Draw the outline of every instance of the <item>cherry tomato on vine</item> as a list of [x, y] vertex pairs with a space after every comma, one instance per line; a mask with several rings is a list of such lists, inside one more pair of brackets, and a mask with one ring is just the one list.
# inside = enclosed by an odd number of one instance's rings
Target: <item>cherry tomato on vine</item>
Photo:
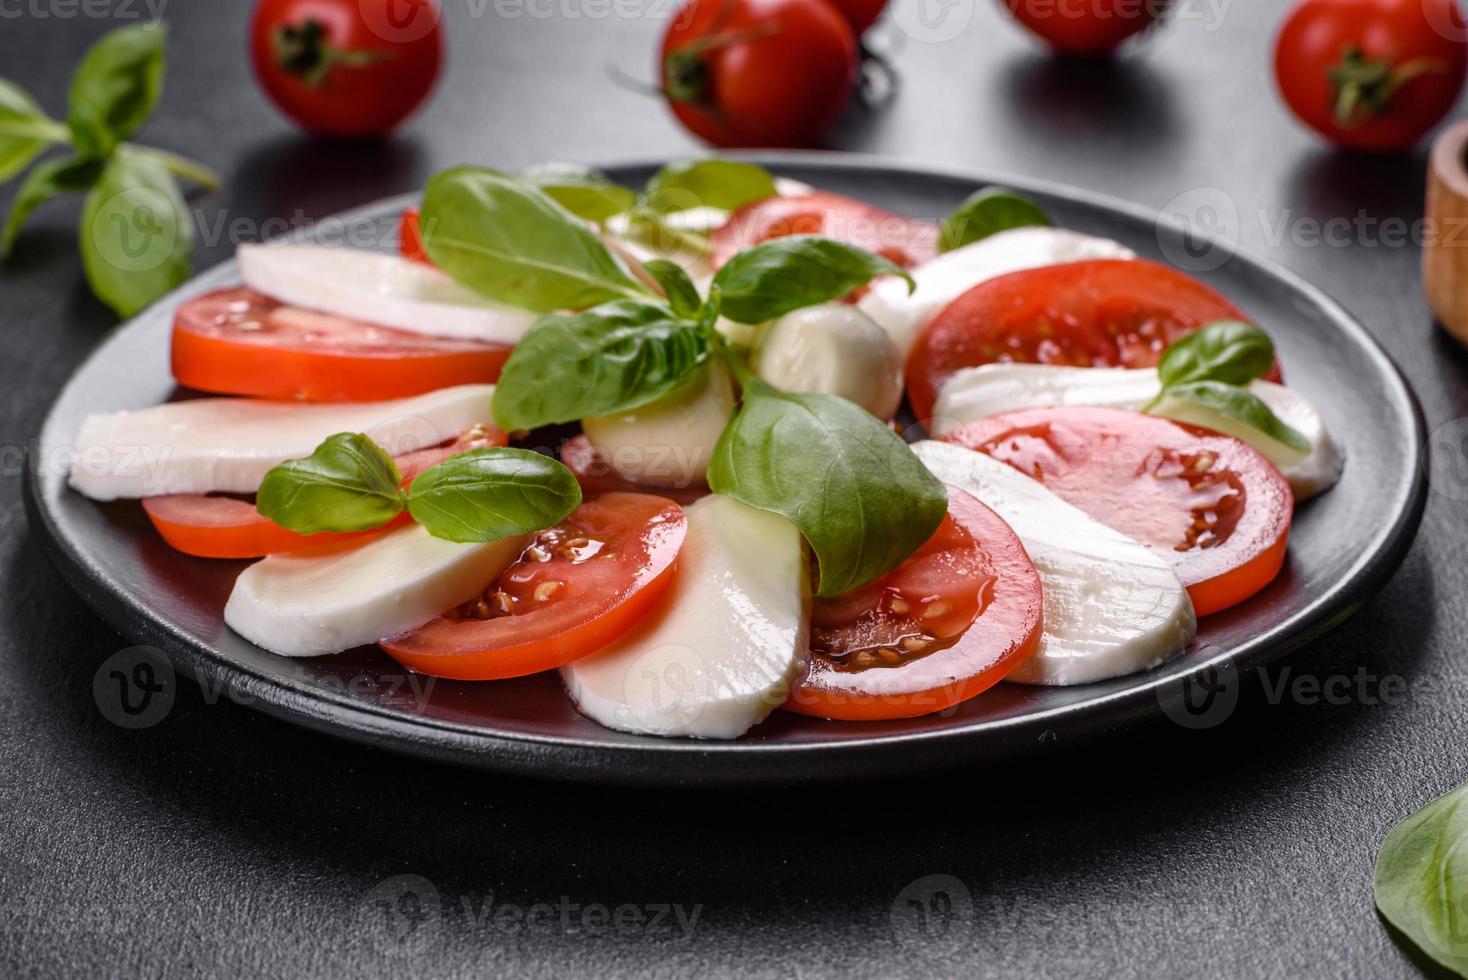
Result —
[[1149, 27], [1163, 16], [1169, 0], [1000, 0], [1002, 6], [1020, 23], [1060, 54], [1098, 56], [1111, 52], [1129, 38]]
[[1287, 18], [1275, 45], [1275, 75], [1283, 99], [1300, 120], [1332, 142], [1350, 148], [1377, 151], [1399, 150], [1414, 144], [1449, 112], [1461, 91], [1468, 68], [1468, 31], [1457, 0], [1304, 0]]
[[443, 43], [439, 0], [259, 0], [250, 25], [250, 56], [259, 82], [280, 110], [308, 131], [329, 136], [359, 138], [384, 135], [397, 127], [420, 106], [433, 88], [441, 66]]
[[662, 41], [660, 73], [662, 90], [677, 118], [693, 133], [715, 146], [801, 146], [813, 144], [827, 132], [848, 100], [856, 76], [857, 45], [850, 25], [827, 0], [691, 0], [671, 20]]

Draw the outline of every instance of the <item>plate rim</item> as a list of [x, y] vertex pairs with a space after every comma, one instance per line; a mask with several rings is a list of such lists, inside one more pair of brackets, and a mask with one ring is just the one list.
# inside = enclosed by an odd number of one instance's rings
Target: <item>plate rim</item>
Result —
[[[221, 659], [136, 600], [90, 560], [79, 542], [61, 529], [46, 503], [44, 481], [62, 479], [37, 462], [60, 407], [86, 371], [133, 322], [233, 274], [238, 259], [231, 257], [200, 273], [117, 327], [77, 366], [56, 395], [29, 443], [22, 489], [28, 520], [49, 559], [86, 604], [125, 638], [157, 646], [166, 653], [177, 672], [212, 690], [244, 693], [251, 708], [316, 731], [402, 753], [475, 768], [580, 781], [631, 784], [733, 784], [821, 778], [842, 779], [890, 768], [894, 755], [908, 772], [1039, 750], [1052, 721], [1065, 716], [1068, 733], [1085, 734], [1116, 728], [1156, 714], [1166, 701], [1183, 696], [1176, 678], [1159, 674], [1089, 700], [951, 728], [791, 743], [646, 738], [618, 743], [585, 737], [495, 730], [398, 712], [316, 687], [298, 686]], [[1304, 609], [1273, 625], [1272, 632], [1291, 629], [1290, 635], [1269, 642], [1253, 637], [1197, 662], [1193, 671], [1232, 669], [1238, 672], [1281, 658], [1343, 622], [1396, 572], [1414, 541], [1427, 498], [1426, 421], [1417, 395], [1396, 362], [1359, 320], [1316, 285], [1294, 271], [1235, 242], [1228, 242], [1229, 262], [1239, 261], [1303, 297], [1359, 343], [1407, 410], [1410, 478], [1390, 505], [1396, 519], [1378, 528], [1350, 567]], [[1183, 231], [1183, 223], [1144, 206], [1072, 185], [1014, 174], [908, 162], [891, 156], [820, 151], [750, 151], [720, 155], [767, 164], [892, 173], [982, 185], [998, 183], [1059, 198], [1081, 206]], [[385, 215], [420, 196], [409, 193], [382, 198], [320, 219], [343, 223]], [[641, 157], [597, 165], [608, 172], [660, 167], [667, 160]], [[674, 756], [682, 763], [674, 775], [655, 773], [646, 760]], [[915, 749], [947, 748], [941, 759]], [[304, 228], [279, 240], [310, 236]]]

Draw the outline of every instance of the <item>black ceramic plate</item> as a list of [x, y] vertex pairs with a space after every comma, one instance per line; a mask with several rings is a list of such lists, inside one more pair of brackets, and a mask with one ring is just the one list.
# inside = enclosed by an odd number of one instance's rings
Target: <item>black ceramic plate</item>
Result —
[[[871, 724], [822, 722], [780, 712], [739, 741], [715, 743], [641, 737], [607, 730], [578, 715], [552, 675], [486, 684], [409, 681], [400, 667], [373, 648], [310, 661], [277, 658], [233, 634], [221, 621], [222, 607], [241, 563], [195, 559], [170, 551], [152, 531], [136, 502], [99, 505], [65, 488], [66, 450], [86, 414], [153, 405], [173, 395], [167, 357], [171, 312], [182, 298], [237, 282], [233, 262], [212, 269], [121, 328], [78, 372], [60, 395], [35, 444], [26, 487], [31, 521], [50, 555], [80, 595], [125, 637], [163, 650], [183, 674], [273, 715], [362, 742], [479, 767], [575, 779], [637, 783], [735, 783], [865, 775], [1002, 757], [1071, 740], [1164, 710], [1175, 714], [1189, 677], [1214, 669], [1226, 680], [1248, 666], [1275, 658], [1338, 624], [1395, 570], [1415, 533], [1424, 500], [1423, 431], [1420, 410], [1401, 375], [1360, 324], [1319, 291], [1283, 269], [1238, 253], [1229, 257], [1142, 209], [1074, 190], [1006, 177], [1001, 181], [1034, 196], [1060, 225], [1120, 240], [1144, 256], [1216, 269], [1196, 273], [1231, 299], [1274, 336], [1291, 383], [1317, 404], [1348, 456], [1344, 477], [1331, 492], [1298, 508], [1286, 568], [1277, 580], [1246, 604], [1205, 620], [1192, 649], [1162, 669], [1095, 685], [1047, 689], [1001, 685], [944, 716]], [[942, 216], [987, 179], [850, 156], [793, 154], [756, 157], [781, 174], [914, 216]], [[383, 241], [405, 199], [375, 204], [315, 228], [309, 236], [339, 242]], [[640, 185], [652, 168], [628, 165], [610, 170], [618, 180]]]

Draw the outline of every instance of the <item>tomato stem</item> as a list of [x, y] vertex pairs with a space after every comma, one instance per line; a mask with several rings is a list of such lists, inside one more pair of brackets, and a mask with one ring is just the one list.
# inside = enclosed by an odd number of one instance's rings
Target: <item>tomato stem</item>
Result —
[[778, 34], [781, 28], [777, 22], [766, 22], [750, 28], [727, 31], [715, 31], [700, 36], [667, 57], [664, 64], [666, 82], [663, 94], [673, 101], [693, 104], [706, 108], [711, 106], [709, 65], [705, 55], [731, 46], [755, 41]]
[[1446, 72], [1447, 67], [1441, 60], [1429, 58], [1412, 59], [1395, 66], [1382, 59], [1367, 58], [1359, 47], [1349, 46], [1343, 53], [1340, 61], [1326, 72], [1334, 92], [1333, 115], [1340, 125], [1350, 127], [1380, 115], [1384, 112], [1396, 91], [1409, 81], [1422, 75]]
[[358, 68], [368, 67], [387, 58], [390, 54], [385, 51], [340, 49], [330, 43], [325, 26], [313, 18], [308, 18], [298, 25], [280, 25], [272, 36], [276, 63], [287, 73], [298, 76], [307, 85], [315, 89], [323, 85], [330, 71], [335, 67]]

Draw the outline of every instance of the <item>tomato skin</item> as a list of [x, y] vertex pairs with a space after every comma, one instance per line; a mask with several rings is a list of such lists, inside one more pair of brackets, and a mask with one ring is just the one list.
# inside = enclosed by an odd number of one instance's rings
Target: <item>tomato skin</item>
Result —
[[831, 4], [840, 12], [850, 25], [854, 33], [859, 37], [877, 21], [887, 7], [887, 0], [830, 0]]
[[[1134, 368], [1155, 366], [1169, 342], [1217, 320], [1247, 318], [1222, 295], [1183, 273], [1161, 264], [1139, 259], [1103, 259], [1068, 263], [1019, 271], [982, 282], [960, 296], [923, 328], [910, 352], [906, 367], [907, 394], [919, 421], [930, 419], [941, 385], [959, 369], [994, 362], [1044, 363], [1077, 366], [1118, 366]], [[1278, 380], [1277, 366], [1266, 378]]]
[[671, 20], [662, 39], [659, 74], [672, 111], [686, 128], [714, 146], [796, 147], [814, 145], [832, 126], [847, 102], [857, 74], [857, 45], [849, 23], [825, 0], [690, 0]]
[[205, 294], [183, 303], [176, 312], [170, 351], [173, 377], [183, 387], [211, 393], [310, 402], [388, 400], [466, 383], [488, 383], [496, 380], [512, 348], [486, 342], [429, 337], [289, 307], [249, 289], [237, 288]]
[[1166, 11], [1166, 0], [1008, 0], [1000, 0], [1001, 5], [1021, 24], [1059, 53], [1083, 56], [1099, 56], [1113, 51], [1125, 41], [1158, 21]]
[[404, 210], [400, 218], [399, 235], [399, 252], [406, 258], [432, 265], [422, 238], [420, 219], [420, 208], [410, 207]]
[[[486, 589], [484, 605], [500, 592], [514, 596], [515, 613], [484, 618], [460, 618], [451, 613], [413, 631], [379, 641], [384, 651], [409, 669], [434, 676], [462, 680], [488, 680], [521, 676], [552, 669], [594, 653], [619, 637], [655, 608], [668, 588], [686, 530], [686, 515], [674, 501], [647, 494], [610, 493], [583, 503], [562, 526], [540, 534], [521, 559]], [[592, 544], [590, 556], [573, 560], [563, 558], [560, 548], [579, 537]], [[537, 587], [552, 582], [559, 584], [544, 605], [538, 604]], [[535, 546], [553, 550], [553, 557], [539, 562], [528, 554]], [[531, 608], [520, 611], [522, 601]]]
[[[914, 717], [940, 711], [977, 695], [997, 683], [1038, 646], [1042, 634], [1043, 604], [1040, 578], [1014, 531], [1001, 518], [968, 493], [949, 487], [950, 511], [933, 538], [902, 564], [875, 583], [850, 595], [816, 602], [813, 636], [820, 637], [823, 622], [829, 627], [851, 622], [863, 607], [870, 607], [880, 620], [877, 630], [890, 629], [894, 610], [890, 597], [896, 595], [911, 606], [896, 613], [897, 619], [922, 625], [925, 631], [949, 644], [894, 665], [851, 669], [850, 658], [828, 656], [813, 648], [807, 671], [783, 707], [791, 712], [829, 719], [862, 721]], [[948, 609], [932, 616], [940, 604]]]
[[[279, 109], [308, 132], [352, 139], [382, 136], [395, 129], [422, 104], [434, 87], [444, 56], [439, 0], [259, 0], [253, 13], [249, 33], [251, 61], [259, 83]], [[313, 83], [308, 66], [283, 64], [276, 41], [282, 29], [302, 29], [313, 23], [323, 30], [323, 44], [344, 55], [344, 59], [328, 66], [323, 77]]]
[[1099, 521], [1131, 537], [1171, 563], [1200, 617], [1244, 601], [1272, 581], [1283, 566], [1292, 519], [1293, 497], [1283, 476], [1261, 453], [1231, 437], [1153, 416], [1113, 408], [1063, 407], [1018, 410], [965, 425], [944, 438], [1010, 464]]
[[772, 197], [746, 204], [731, 214], [727, 221], [710, 234], [711, 262], [716, 269], [738, 252], [760, 243], [789, 235], [812, 234], [844, 241], [880, 255], [904, 268], [911, 268], [937, 256], [939, 232], [936, 223], [908, 218], [841, 195], [827, 192], [814, 192], [806, 194]]
[[[1453, 108], [1468, 72], [1468, 31], [1457, 0], [1306, 0], [1293, 9], [1277, 37], [1274, 55], [1275, 78], [1283, 99], [1298, 119], [1331, 142], [1344, 147], [1370, 151], [1394, 151], [1412, 146]], [[1356, 49], [1366, 59], [1394, 71], [1423, 69], [1397, 86], [1377, 109], [1342, 119], [1336, 112], [1339, 91], [1331, 76], [1349, 49]]]

